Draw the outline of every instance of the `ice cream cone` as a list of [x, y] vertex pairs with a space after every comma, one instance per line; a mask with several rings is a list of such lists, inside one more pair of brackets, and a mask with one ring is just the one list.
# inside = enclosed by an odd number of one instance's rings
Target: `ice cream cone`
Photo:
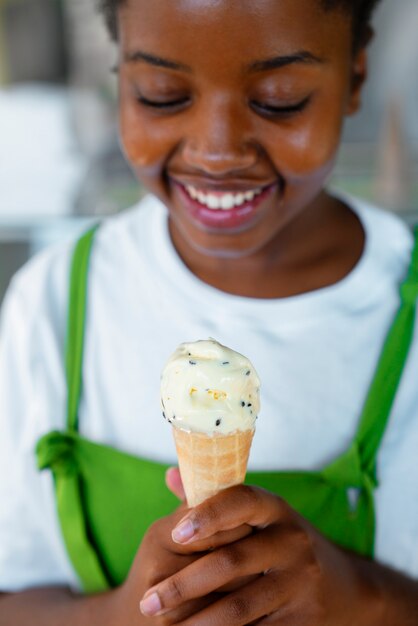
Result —
[[202, 433], [190, 432], [174, 427], [173, 432], [178, 456], [179, 466], [188, 505], [194, 507], [224, 489], [244, 482], [254, 430], [237, 431], [227, 435], [217, 434], [212, 436]]
[[244, 482], [249, 454], [260, 405], [260, 380], [254, 367], [248, 358], [212, 339], [181, 344], [166, 363], [161, 378], [161, 404], [164, 418], [172, 425], [177, 450], [179, 465], [188, 504], [192, 508], [226, 488]]

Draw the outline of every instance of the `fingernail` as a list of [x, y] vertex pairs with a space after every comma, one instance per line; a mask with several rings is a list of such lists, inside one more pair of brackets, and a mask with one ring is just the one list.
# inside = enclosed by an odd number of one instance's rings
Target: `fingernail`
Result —
[[140, 609], [143, 614], [147, 616], [151, 616], [156, 614], [161, 611], [162, 607], [160, 599], [157, 593], [154, 592], [148, 596], [143, 599], [140, 603]]
[[195, 529], [193, 524], [190, 519], [185, 519], [176, 526], [172, 532], [172, 537], [175, 542], [180, 543], [184, 543], [189, 540], [193, 537], [195, 533]]

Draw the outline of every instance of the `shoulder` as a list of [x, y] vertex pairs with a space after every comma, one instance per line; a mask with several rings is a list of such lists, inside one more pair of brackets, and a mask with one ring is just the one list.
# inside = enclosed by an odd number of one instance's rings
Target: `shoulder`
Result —
[[356, 213], [362, 224], [366, 235], [366, 244], [365, 253], [371, 260], [376, 270], [393, 280], [398, 282], [403, 279], [410, 263], [411, 255], [414, 245], [414, 236], [412, 230], [405, 221], [395, 214], [361, 199], [349, 196], [342, 196], [343, 201]]
[[95, 256], [93, 262], [98, 259], [120, 263], [130, 260], [130, 253], [134, 253], [137, 261], [137, 255], [145, 255], [150, 244], [150, 240], [165, 222], [166, 208], [154, 195], [147, 195], [135, 206], [119, 214], [106, 219], [102, 223], [96, 237], [94, 250]]
[[[56, 244], [39, 253], [31, 259], [14, 275], [7, 290], [2, 310], [3, 316], [7, 316], [8, 312], [14, 312], [14, 315], [9, 315], [15, 323], [19, 319], [26, 324], [25, 334], [32, 332], [34, 323], [45, 319], [46, 311], [51, 310], [56, 316], [66, 301], [66, 288], [70, 262], [74, 242], [71, 240], [64, 243]], [[18, 310], [19, 315], [15, 315]]]
[[[53, 245], [39, 253], [27, 262], [12, 278], [6, 295], [5, 306], [12, 302], [19, 302], [26, 312], [28, 318], [38, 316], [47, 309], [54, 315], [64, 311], [68, 300], [68, 287], [71, 263], [75, 247], [79, 239], [90, 228], [87, 226], [64, 241]], [[154, 214], [161, 214], [164, 210], [163, 205], [153, 196], [147, 196], [133, 207], [117, 215], [109, 217], [102, 221], [95, 237], [94, 248], [94, 260], [106, 261], [114, 264], [115, 260], [121, 258], [121, 254], [132, 246], [136, 248], [141, 247], [141, 242], [147, 242], [148, 232], [152, 226], [151, 222]]]
[[385, 244], [388, 250], [401, 251], [410, 250], [413, 244], [413, 237], [412, 230], [404, 220], [393, 212], [389, 211], [362, 199], [350, 196], [342, 197], [348, 205], [354, 210], [365, 227], [366, 235], [371, 236]]

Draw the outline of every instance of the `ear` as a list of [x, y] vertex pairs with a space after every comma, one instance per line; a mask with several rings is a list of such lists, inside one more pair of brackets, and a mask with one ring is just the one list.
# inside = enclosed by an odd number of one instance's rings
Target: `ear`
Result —
[[369, 26], [360, 44], [354, 52], [351, 73], [351, 77], [350, 96], [348, 102], [346, 114], [349, 115], [353, 115], [358, 112], [361, 106], [361, 98], [364, 85], [368, 75], [368, 46], [373, 37], [374, 33], [371, 27]]

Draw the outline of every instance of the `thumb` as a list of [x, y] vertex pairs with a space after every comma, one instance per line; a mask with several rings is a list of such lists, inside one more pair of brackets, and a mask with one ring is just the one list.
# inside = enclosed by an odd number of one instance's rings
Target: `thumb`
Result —
[[166, 485], [171, 492], [182, 501], [185, 501], [186, 497], [179, 469], [176, 467], [172, 467], [167, 470], [165, 477]]

